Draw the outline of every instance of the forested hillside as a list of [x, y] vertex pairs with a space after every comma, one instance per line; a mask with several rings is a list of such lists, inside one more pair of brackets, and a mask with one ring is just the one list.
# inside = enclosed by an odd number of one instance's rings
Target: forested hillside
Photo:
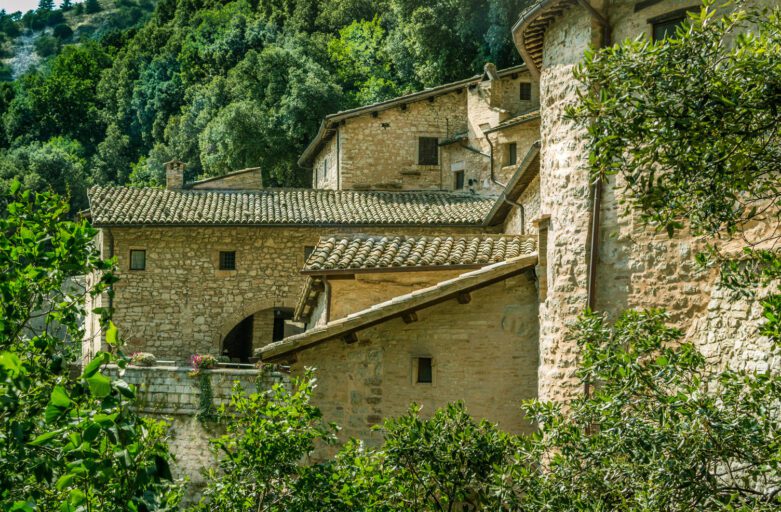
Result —
[[261, 166], [266, 183], [281, 186], [305, 185], [309, 176], [294, 164], [325, 114], [479, 73], [486, 60], [503, 67], [519, 62], [510, 38], [510, 28], [525, 0], [161, 0], [144, 24], [130, 29], [104, 31], [102, 36], [62, 46], [58, 53], [13, 82], [0, 83], [0, 186], [6, 186], [15, 175], [34, 188], [70, 192], [75, 207], [84, 208], [86, 187], [104, 183], [155, 185], [162, 183], [162, 163], [176, 157], [188, 164], [188, 178], [217, 175], [249, 166]]

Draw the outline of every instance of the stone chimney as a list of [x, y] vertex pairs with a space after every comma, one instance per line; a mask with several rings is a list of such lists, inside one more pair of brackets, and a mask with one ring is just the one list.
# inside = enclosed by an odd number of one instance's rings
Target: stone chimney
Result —
[[166, 176], [166, 189], [171, 190], [181, 190], [184, 186], [184, 177], [185, 163], [175, 159], [164, 164]]

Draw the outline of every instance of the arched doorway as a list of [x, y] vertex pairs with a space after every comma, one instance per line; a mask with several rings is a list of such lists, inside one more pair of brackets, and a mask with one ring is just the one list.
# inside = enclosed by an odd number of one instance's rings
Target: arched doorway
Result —
[[223, 339], [220, 353], [228, 358], [230, 362], [239, 363], [249, 363], [253, 358], [254, 350], [273, 342], [278, 341], [289, 335], [299, 332], [296, 326], [290, 323], [293, 317], [293, 308], [267, 308], [256, 312], [248, 316], [235, 325]]

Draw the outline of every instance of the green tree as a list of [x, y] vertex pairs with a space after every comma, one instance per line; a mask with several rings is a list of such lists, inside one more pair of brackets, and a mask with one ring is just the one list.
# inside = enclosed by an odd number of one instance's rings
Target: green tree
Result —
[[[55, 195], [23, 191], [18, 180], [2, 196], [0, 222], [0, 337], [0, 461], [0, 506], [5, 510], [33, 511], [38, 510], [162, 510], [175, 508], [179, 495], [171, 484], [163, 424], [138, 418], [130, 408], [135, 390], [121, 379], [113, 379], [104, 372], [106, 363], [124, 364], [114, 326], [107, 323], [106, 340], [112, 352], [99, 352], [77, 377], [71, 376], [71, 365], [77, 362], [83, 332], [77, 319], [84, 314], [85, 293], [64, 287], [66, 279], [94, 271], [97, 278], [86, 293], [93, 296], [106, 292], [113, 281], [110, 262], [102, 261], [92, 242], [96, 232], [83, 221], [67, 221], [68, 206]], [[53, 335], [55, 324], [66, 330], [66, 338]], [[42, 321], [44, 328], [32, 329], [31, 319]]]
[[339, 80], [345, 89], [351, 93], [351, 106], [370, 104], [397, 96], [403, 91], [394, 80], [392, 62], [386, 52], [386, 35], [378, 17], [370, 21], [354, 22], [339, 31], [339, 37], [330, 40], [328, 44], [329, 56], [337, 72]]
[[38, 7], [37, 11], [53, 11], [55, 7], [54, 2], [54, 0], [39, 0]]
[[319, 410], [309, 403], [315, 380], [309, 374], [293, 383], [293, 391], [288, 391], [282, 384], [277, 384], [269, 391], [247, 394], [237, 384], [234, 388], [229, 405], [221, 407], [220, 416], [226, 425], [227, 433], [211, 442], [226, 456], [220, 462], [220, 473], [210, 470], [209, 483], [200, 506], [202, 510], [236, 511], [283, 511], [293, 483], [302, 469], [301, 460], [312, 452], [316, 442], [332, 442], [335, 428], [323, 422]]
[[61, 10], [66, 12], [72, 9], [73, 5], [72, 0], [63, 0], [60, 5]]
[[89, 14], [100, 12], [102, 8], [98, 0], [84, 0], [84, 8], [86, 13]]

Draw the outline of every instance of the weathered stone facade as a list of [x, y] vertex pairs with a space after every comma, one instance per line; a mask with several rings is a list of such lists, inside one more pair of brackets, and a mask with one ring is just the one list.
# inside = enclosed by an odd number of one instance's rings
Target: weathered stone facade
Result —
[[[473, 415], [498, 423], [501, 428], [514, 432], [529, 432], [534, 427], [521, 416], [520, 400], [536, 397], [537, 347], [537, 307], [535, 281], [532, 273], [528, 272], [472, 292], [470, 303], [462, 304], [452, 300], [416, 311], [417, 321], [406, 323], [400, 318], [360, 331], [357, 343], [351, 344], [335, 339], [299, 353], [291, 371], [298, 373], [311, 366], [318, 369], [318, 387], [313, 400], [322, 409], [325, 418], [342, 426], [341, 438], [356, 437], [376, 444], [381, 436], [370, 429], [384, 418], [404, 414], [412, 401], [422, 405], [424, 417], [450, 402], [462, 400]], [[433, 382], [418, 383], [414, 374], [416, 360], [420, 357], [432, 358]]]
[[[489, 64], [483, 76], [443, 86], [441, 92], [435, 93], [439, 88], [404, 97], [343, 114], [335, 114], [326, 133], [321, 133], [313, 143], [317, 149], [302, 157], [301, 163], [311, 166], [313, 186], [317, 188], [392, 190], [455, 190], [459, 182], [455, 174], [463, 171], [462, 189], [488, 195], [498, 194], [502, 177], [508, 178], [513, 169], [508, 165], [505, 146], [516, 141], [520, 159], [538, 137], [538, 130], [533, 124], [508, 130], [499, 137], [498, 146], [492, 149], [492, 142], [486, 139], [485, 129], [492, 128], [511, 117], [537, 108], [539, 89], [522, 66], [498, 72]], [[419, 165], [419, 137], [436, 137], [440, 144], [437, 163], [433, 165]], [[528, 85], [528, 96], [521, 96], [521, 84]]]
[[[123, 371], [122, 378], [137, 388], [137, 411], [152, 417], [165, 420], [170, 424], [168, 446], [175, 458], [172, 470], [174, 478], [189, 478], [187, 497], [188, 503], [197, 500], [200, 489], [206, 485], [204, 472], [216, 464], [216, 453], [209, 444], [209, 440], [223, 433], [223, 426], [207, 419], [199, 418], [199, 411], [208, 404], [215, 411], [219, 406], [228, 403], [233, 385], [238, 382], [249, 394], [269, 388], [275, 384], [287, 385], [288, 378], [287, 374], [276, 372], [263, 372], [259, 370], [229, 369], [202, 370], [201, 375], [191, 375], [192, 368], [163, 366], [139, 367], [130, 365]], [[204, 403], [202, 379], [208, 380], [212, 398]], [[116, 367], [109, 367], [108, 373], [116, 376], [119, 372]]]
[[[127, 351], [147, 351], [164, 360], [186, 361], [195, 353], [221, 354], [223, 340], [242, 320], [255, 314], [260, 314], [256, 324], [264, 330], [254, 333], [252, 350], [271, 342], [268, 315], [276, 309], [293, 310], [305, 280], [298, 272], [304, 265], [305, 248], [315, 246], [324, 228], [305, 227], [114, 227], [101, 230], [100, 242], [103, 256], [116, 257], [119, 281], [114, 287], [114, 320], [127, 344]], [[443, 234], [443, 227], [415, 227], [411, 228], [378, 228], [371, 231], [375, 234], [418, 234]], [[100, 346], [100, 334], [93, 314], [84, 356], [89, 358]], [[236, 270], [219, 270], [219, 251], [235, 252]], [[130, 270], [130, 250], [145, 250], [146, 269]], [[482, 231], [480, 227], [448, 228], [446, 232], [474, 233]], [[361, 228], [338, 228], [338, 233], [361, 233]]]
[[[550, 24], [544, 34], [540, 73], [541, 130], [542, 153], [539, 183], [541, 191], [540, 212], [550, 216], [547, 261], [547, 298], [540, 306], [540, 398], [566, 400], [583, 392], [574, 375], [578, 357], [577, 347], [567, 339], [567, 328], [588, 305], [589, 254], [593, 201], [593, 192], [588, 172], [584, 130], [564, 118], [564, 108], [575, 101], [578, 85], [572, 74], [588, 46], [600, 46], [603, 36], [601, 24], [581, 6], [572, 6]], [[727, 359], [743, 367], [748, 360], [753, 368], [767, 363], [767, 348], [747, 345], [757, 321], [756, 306], [739, 302], [731, 305], [715, 286], [715, 273], [699, 273], [692, 258], [702, 244], [684, 234], [671, 240], [642, 226], [637, 217], [620, 202], [624, 193], [622, 185], [612, 179], [603, 184], [599, 215], [598, 248], [593, 308], [614, 316], [628, 308], [662, 307], [670, 311], [673, 321], [688, 331], [690, 336], [703, 349], [715, 368], [725, 366]], [[613, 41], [651, 34], [650, 18], [681, 8], [678, 2], [662, 1], [635, 13], [635, 2], [626, 0], [590, 3], [608, 17]], [[506, 223], [506, 229], [517, 229], [511, 216]], [[715, 312], [726, 313], [726, 320]]]

